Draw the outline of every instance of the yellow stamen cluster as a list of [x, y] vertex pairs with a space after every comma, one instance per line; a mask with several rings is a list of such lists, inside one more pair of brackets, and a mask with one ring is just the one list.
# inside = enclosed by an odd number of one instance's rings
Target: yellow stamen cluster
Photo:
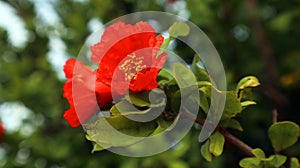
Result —
[[130, 81], [132, 79], [136, 79], [137, 75], [137, 73], [147, 67], [145, 66], [147, 65], [142, 65], [143, 61], [143, 57], [138, 57], [134, 54], [136, 53], [131, 53], [133, 54], [129, 54], [126, 60], [124, 61], [122, 65], [118, 67], [120, 71], [121, 70], [124, 71], [125, 76], [125, 80]]

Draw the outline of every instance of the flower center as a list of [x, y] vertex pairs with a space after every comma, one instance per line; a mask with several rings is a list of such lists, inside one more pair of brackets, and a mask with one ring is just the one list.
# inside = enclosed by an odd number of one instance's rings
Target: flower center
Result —
[[145, 66], [147, 65], [142, 65], [143, 61], [143, 57], [137, 57], [134, 53], [128, 55], [128, 59], [125, 60], [122, 65], [118, 67], [120, 71], [121, 70], [124, 71], [125, 76], [125, 80], [130, 81], [132, 79], [136, 79], [137, 75], [138, 72], [147, 67]]

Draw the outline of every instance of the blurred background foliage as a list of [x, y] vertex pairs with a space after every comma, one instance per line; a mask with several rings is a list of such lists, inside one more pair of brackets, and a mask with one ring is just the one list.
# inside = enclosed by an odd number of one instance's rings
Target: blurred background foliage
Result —
[[[168, 151], [155, 156], [143, 158], [132, 158], [121, 156], [105, 151], [91, 154], [92, 145], [85, 140], [82, 128], [71, 129], [62, 117], [63, 113], [68, 107], [67, 101], [62, 98], [62, 88], [64, 80], [62, 72], [62, 67], [66, 58], [76, 56], [88, 35], [99, 28], [101, 24], [123, 15], [134, 12], [148, 10], [170, 12], [189, 19], [200, 27], [209, 37], [217, 49], [225, 67], [229, 89], [234, 89], [238, 80], [247, 75], [255, 75], [261, 80], [262, 86], [255, 90], [254, 96], [259, 105], [248, 108], [239, 118], [244, 128], [244, 133], [232, 132], [253, 147], [259, 147], [265, 150], [267, 154], [271, 154], [273, 150], [267, 136], [267, 130], [272, 121], [272, 111], [275, 107], [279, 113], [278, 120], [292, 120], [300, 125], [300, 107], [299, 103], [300, 89], [300, 0], [285, 1], [279, 0], [268, 0], [262, 1], [248, 0], [80, 0], [1, 0], [0, 6], [4, 7], [0, 19], [0, 118], [6, 130], [5, 135], [0, 144], [0, 167], [35, 167], [39, 168], [48, 167], [54, 168], [61, 167], [114, 167], [129, 168], [134, 167], [153, 168], [176, 168], [199, 167], [213, 168], [224, 167], [238, 167], [238, 161], [246, 155], [230, 144], [225, 144], [225, 152], [221, 157], [214, 159], [212, 163], [205, 162], [200, 154], [201, 144], [198, 143], [199, 128], [196, 128], [187, 135], [182, 142]], [[183, 56], [189, 62], [193, 56], [186, 46], [178, 42], [175, 52]], [[299, 156], [300, 152], [300, 142], [283, 152], [289, 156]], [[21, 26], [22, 30], [12, 31]]]

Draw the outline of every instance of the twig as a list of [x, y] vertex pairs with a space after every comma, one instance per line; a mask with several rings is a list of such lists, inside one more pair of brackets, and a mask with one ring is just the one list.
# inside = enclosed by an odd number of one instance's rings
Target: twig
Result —
[[[252, 152], [253, 148], [246, 144], [242, 141], [227, 131], [218, 127], [217, 126], [216, 130], [219, 130], [224, 136], [227, 140], [228, 142], [237, 147], [243, 151], [248, 155], [250, 156], [254, 156]], [[205, 121], [201, 119], [197, 118], [196, 118], [191, 114], [187, 113], [183, 113], [183, 116], [191, 120], [195, 120], [195, 122], [201, 125], [203, 125]]]
[[223, 134], [227, 141], [233, 145], [234, 145], [240, 149], [248, 155], [250, 156], [254, 156], [254, 154], [252, 152], [253, 148], [252, 148], [248, 145], [246, 144], [242, 141], [227, 131], [225, 130], [221, 131], [222, 135]]
[[277, 122], [277, 118], [278, 114], [276, 107], [275, 110], [274, 108], [272, 112], [273, 116], [273, 124]]

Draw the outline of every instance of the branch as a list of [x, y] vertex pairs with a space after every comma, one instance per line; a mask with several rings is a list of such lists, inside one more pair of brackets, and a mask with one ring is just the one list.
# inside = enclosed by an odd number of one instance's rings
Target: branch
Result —
[[[248, 155], [250, 156], [254, 156], [252, 152], [253, 148], [252, 148], [241, 140], [233, 135], [227, 131], [221, 128], [222, 127], [218, 127], [215, 129], [221, 132], [219, 133], [222, 133], [228, 142], [237, 147]], [[205, 121], [196, 117], [189, 113], [185, 112], [181, 115], [184, 117], [185, 117], [190, 120], [194, 121], [199, 124], [202, 125], [203, 125]]]
[[227, 131], [225, 130], [221, 130], [223, 131], [219, 131], [223, 134], [227, 141], [233, 145], [234, 145], [243, 151], [248, 155], [250, 156], [254, 156], [254, 154], [252, 152], [253, 148], [252, 148], [236, 137]]

